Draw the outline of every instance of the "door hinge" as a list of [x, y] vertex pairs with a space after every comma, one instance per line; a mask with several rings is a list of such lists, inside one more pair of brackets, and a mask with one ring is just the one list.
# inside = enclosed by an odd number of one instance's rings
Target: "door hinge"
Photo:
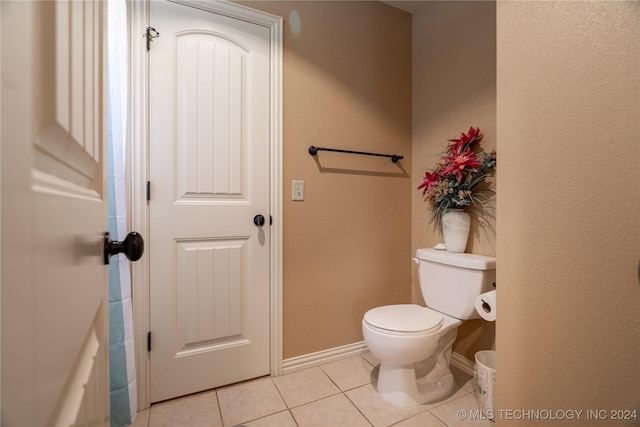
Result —
[[147, 25], [145, 37], [146, 37], [146, 45], [147, 51], [150, 51], [150, 45], [153, 40], [153, 39], [157, 38], [161, 35], [160, 34], [155, 28], [148, 26]]
[[146, 200], [149, 201], [150, 201], [150, 181], [147, 181], [146, 188]]
[[147, 334], [147, 351], [150, 352], [151, 350], [151, 334], [150, 330]]

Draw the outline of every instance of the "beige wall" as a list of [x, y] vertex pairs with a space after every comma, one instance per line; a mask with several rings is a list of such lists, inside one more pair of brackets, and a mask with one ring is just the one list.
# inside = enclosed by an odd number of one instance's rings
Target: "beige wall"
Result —
[[[284, 359], [361, 341], [361, 319], [367, 309], [380, 305], [410, 301], [410, 205], [414, 193], [410, 177], [411, 167], [411, 15], [379, 2], [259, 2], [240, 3], [284, 17]], [[389, 159], [321, 152], [316, 160], [307, 153], [309, 145], [404, 155], [405, 159], [394, 165]], [[295, 180], [305, 180], [305, 201], [291, 202], [291, 181]], [[299, 14], [301, 25], [298, 35], [291, 31], [289, 17], [294, 10]]]
[[[497, 5], [497, 74], [498, 104], [497, 127], [499, 160], [498, 205], [499, 238], [497, 242], [499, 321], [497, 325], [497, 409], [640, 409], [640, 285], [637, 278], [640, 249], [640, 141], [638, 134], [640, 115], [640, 2], [504, 2]], [[607, 421], [585, 418], [562, 422], [562, 426], [638, 425], [639, 420], [613, 421], [609, 412]], [[498, 414], [498, 424], [532, 425], [531, 421], [509, 422]]]
[[[412, 111], [413, 137], [412, 194], [412, 251], [424, 247], [431, 247], [442, 241], [441, 235], [429, 224], [429, 213], [416, 188], [422, 181], [424, 170], [434, 168], [447, 144], [447, 139], [454, 138], [471, 126], [480, 127], [485, 136], [485, 148], [490, 150], [496, 147], [496, 131], [495, 2], [427, 2], [413, 14], [413, 106]], [[460, 328], [454, 350], [472, 360], [476, 351], [493, 348], [495, 336], [495, 324], [481, 320], [467, 321]], [[472, 228], [467, 252], [494, 256], [495, 252], [495, 201], [481, 212], [473, 212]], [[412, 293], [414, 302], [424, 304], [419, 287], [416, 267], [412, 271]]]

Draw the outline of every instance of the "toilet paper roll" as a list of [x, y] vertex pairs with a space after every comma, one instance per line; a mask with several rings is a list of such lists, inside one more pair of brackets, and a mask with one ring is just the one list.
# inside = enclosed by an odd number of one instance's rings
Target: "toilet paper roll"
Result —
[[475, 306], [476, 310], [480, 315], [484, 319], [491, 322], [496, 320], [496, 289], [488, 292], [481, 294], [475, 298]]

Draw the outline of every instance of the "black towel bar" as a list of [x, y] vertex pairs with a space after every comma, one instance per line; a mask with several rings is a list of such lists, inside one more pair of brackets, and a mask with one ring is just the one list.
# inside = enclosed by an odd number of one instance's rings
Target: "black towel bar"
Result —
[[364, 155], [383, 157], [390, 157], [393, 163], [396, 163], [405, 157], [403, 155], [399, 155], [391, 154], [392, 155], [366, 152], [347, 150], [327, 148], [312, 146], [310, 146], [308, 150], [310, 155], [315, 156], [318, 151], [327, 151], [344, 153]]

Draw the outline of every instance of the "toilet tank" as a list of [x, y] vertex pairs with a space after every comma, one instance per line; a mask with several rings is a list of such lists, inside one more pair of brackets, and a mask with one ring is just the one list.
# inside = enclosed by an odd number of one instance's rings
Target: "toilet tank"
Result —
[[496, 279], [496, 258], [480, 255], [461, 253], [453, 253], [429, 248], [417, 250], [419, 280], [423, 297], [428, 307], [461, 320], [472, 319], [480, 317], [475, 308], [475, 298], [480, 294], [494, 289], [493, 284]]

